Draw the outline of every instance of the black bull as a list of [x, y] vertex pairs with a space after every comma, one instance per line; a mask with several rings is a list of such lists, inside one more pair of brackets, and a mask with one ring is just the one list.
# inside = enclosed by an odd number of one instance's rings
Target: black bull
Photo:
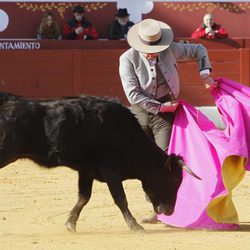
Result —
[[152, 203], [155, 211], [159, 213], [172, 214], [175, 205], [177, 192], [182, 180], [182, 169], [177, 166], [181, 157], [173, 155], [168, 156], [147, 137], [135, 118], [128, 109], [117, 102], [96, 97], [77, 97], [48, 100], [29, 100], [9, 94], [0, 93], [0, 168], [20, 158], [29, 158], [40, 165], [49, 168], [64, 165], [79, 172], [79, 198], [69, 215], [66, 225], [69, 230], [75, 231], [78, 218], [82, 209], [88, 202], [91, 196], [93, 179], [106, 183], [116, 204], [120, 209], [129, 228], [133, 230], [143, 229], [129, 211], [126, 197], [121, 181], [128, 179], [137, 179], [141, 181], [143, 189]]

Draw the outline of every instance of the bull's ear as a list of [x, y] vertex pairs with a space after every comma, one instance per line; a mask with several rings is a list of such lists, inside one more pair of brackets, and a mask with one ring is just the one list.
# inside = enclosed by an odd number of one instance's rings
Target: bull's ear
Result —
[[170, 170], [171, 170], [172, 166], [174, 161], [176, 161], [176, 155], [174, 154], [169, 154], [171, 155], [167, 155], [167, 160], [165, 162], [164, 167]]

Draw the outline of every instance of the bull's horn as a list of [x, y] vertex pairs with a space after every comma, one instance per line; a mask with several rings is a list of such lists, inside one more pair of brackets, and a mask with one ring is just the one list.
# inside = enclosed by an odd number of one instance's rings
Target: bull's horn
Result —
[[188, 173], [194, 177], [200, 180], [203, 180], [197, 175], [186, 165], [185, 164], [182, 160], [178, 160], [178, 165], [184, 169]]

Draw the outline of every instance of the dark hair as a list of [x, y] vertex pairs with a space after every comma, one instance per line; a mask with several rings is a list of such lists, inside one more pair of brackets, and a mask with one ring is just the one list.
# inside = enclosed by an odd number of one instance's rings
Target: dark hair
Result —
[[84, 13], [84, 7], [79, 5], [75, 6], [73, 9], [73, 13]]

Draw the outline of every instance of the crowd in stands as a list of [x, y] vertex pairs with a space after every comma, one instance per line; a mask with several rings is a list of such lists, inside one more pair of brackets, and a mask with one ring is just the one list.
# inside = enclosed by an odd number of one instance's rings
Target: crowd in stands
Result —
[[[61, 40], [63, 39], [68, 40], [89, 40], [98, 39], [99, 34], [97, 30], [94, 25], [85, 19], [84, 14], [84, 7], [78, 5], [73, 8], [73, 18], [65, 24], [62, 31], [61, 30], [52, 13], [45, 13], [45, 14], [37, 31], [37, 39], [40, 40], [50, 39]], [[225, 29], [221, 27], [221, 25], [215, 23], [214, 18], [212, 14], [209, 13], [204, 16], [202, 25], [193, 32], [191, 36], [193, 38], [204, 38], [208, 39], [227, 38], [228, 35]], [[129, 14], [126, 8], [120, 8], [115, 16], [115, 19], [111, 25], [108, 31], [108, 38], [111, 40], [125, 40], [127, 36], [128, 30], [135, 24], [129, 20]]]

